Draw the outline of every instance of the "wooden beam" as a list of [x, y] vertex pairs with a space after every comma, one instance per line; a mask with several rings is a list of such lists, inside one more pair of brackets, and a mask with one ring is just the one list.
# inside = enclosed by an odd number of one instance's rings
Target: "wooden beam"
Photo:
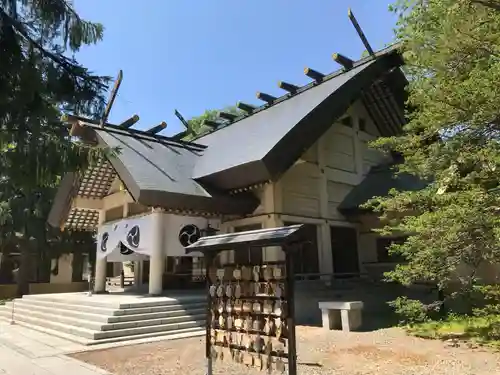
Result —
[[132, 203], [135, 201], [134, 200], [128, 192], [124, 190], [125, 191], [120, 191], [106, 196], [102, 199], [103, 203], [103, 209], [107, 210], [122, 206], [127, 203]]
[[348, 12], [348, 16], [355, 29], [359, 36], [367, 51], [370, 55], [374, 55], [374, 52], [367, 39], [361, 28], [354, 15], [351, 9], [349, 7]]
[[270, 103], [276, 100], [277, 98], [271, 95], [260, 92], [257, 92], [256, 95], [257, 98], [268, 103]]
[[111, 92], [110, 97], [107, 104], [104, 112], [100, 122], [100, 126], [102, 129], [107, 121], [107, 120], [115, 99], [123, 78], [123, 74], [122, 70], [120, 70], [117, 78], [115, 81], [114, 86]]
[[139, 121], [139, 116], [136, 114], [134, 115], [128, 119], [119, 124], [119, 126], [125, 128], [129, 128]]
[[218, 113], [218, 117], [231, 121], [232, 121], [238, 117], [239, 117], [238, 115], [222, 111], [219, 111]]
[[73, 198], [71, 206], [73, 208], [87, 209], [96, 210], [100, 210], [104, 208], [103, 201], [104, 200], [100, 199], [85, 198], [77, 196], [78, 197]]
[[84, 127], [78, 123], [72, 123], [70, 128], [69, 135], [73, 137], [82, 137], [85, 132]]
[[[205, 149], [206, 146], [189, 141], [184, 141], [172, 138], [174, 136], [166, 136], [158, 134], [153, 136], [146, 133], [142, 130], [132, 128], [125, 130], [117, 125], [107, 123], [106, 126], [107, 127], [106, 131], [110, 133], [118, 134], [122, 134], [126, 133], [134, 138], [149, 141], [155, 142], [163, 144], [170, 144], [173, 140], [180, 143], [186, 148], [198, 148]], [[69, 115], [68, 118], [70, 119], [74, 119], [86, 128], [93, 129], [91, 130], [99, 129], [99, 120], [95, 120], [73, 115]], [[95, 133], [93, 130], [91, 133]]]
[[237, 108], [238, 108], [248, 113], [249, 113], [253, 112], [256, 108], [256, 106], [242, 102], [237, 102]]
[[87, 143], [91, 143], [92, 144], [96, 142], [96, 134], [83, 124], [81, 122], [77, 121], [78, 122], [70, 122], [71, 126], [69, 132], [70, 136], [79, 138]]
[[334, 53], [332, 56], [333, 60], [344, 67], [344, 68], [348, 69], [348, 70], [352, 68], [354, 61], [349, 58], [343, 55], [338, 53]]
[[165, 129], [167, 125], [166, 122], [162, 122], [162, 123], [147, 130], [146, 129], [146, 133], [151, 134], [156, 134]]
[[172, 140], [177, 141], [181, 140], [188, 135], [189, 135], [189, 131], [183, 131], [181, 132], [176, 134], [170, 137]]
[[216, 128], [220, 125], [222, 124], [220, 123], [215, 121], [209, 120], [204, 120], [203, 123], [203, 125], [208, 126], [206, 127]]
[[188, 129], [190, 128], [188, 123], [185, 119], [180, 113], [179, 111], [175, 109], [174, 113], [178, 119], [179, 119], [186, 129]]
[[325, 76], [325, 75], [317, 71], [307, 67], [304, 70], [304, 74], [312, 79], [316, 81], [321, 81]]
[[299, 88], [298, 86], [288, 83], [284, 81], [279, 81], [278, 83], [278, 87], [282, 89], [291, 93], [292, 93], [296, 92]]

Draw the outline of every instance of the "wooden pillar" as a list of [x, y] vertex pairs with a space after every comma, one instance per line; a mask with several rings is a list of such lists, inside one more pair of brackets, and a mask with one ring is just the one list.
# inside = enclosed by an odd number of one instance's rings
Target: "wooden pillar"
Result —
[[137, 290], [142, 283], [140, 271], [141, 261], [134, 261], [134, 286]]
[[[321, 137], [317, 143], [318, 147], [318, 166], [320, 175], [318, 183], [320, 202], [320, 215], [323, 220], [318, 229], [318, 250], [319, 272], [323, 274], [333, 274], [333, 259], [331, 243], [331, 235], [330, 226], [328, 222], [329, 213], [328, 180], [326, 171], [327, 165], [327, 157], [326, 152], [325, 137]], [[323, 278], [328, 279], [328, 276]]]
[[153, 239], [150, 260], [149, 287], [149, 295], [161, 295], [163, 290], [163, 274], [165, 265], [164, 242], [165, 244], [164, 229], [165, 214], [160, 211], [154, 211], [152, 214], [152, 220], [151, 224], [153, 227], [152, 233]]
[[[359, 183], [363, 180], [363, 171], [364, 167], [363, 148], [364, 150], [363, 141], [361, 138], [361, 132], [359, 124], [360, 117], [359, 114], [359, 110], [357, 106], [351, 108], [351, 117], [353, 122], [354, 138], [353, 136], [354, 144], [354, 151], [356, 171]], [[360, 233], [359, 228], [356, 228], [357, 243], [358, 262], [359, 270], [364, 273], [364, 267], [362, 258], [360, 255], [360, 246], [362, 246], [360, 239]]]
[[356, 173], [358, 176], [360, 182], [363, 174], [363, 142], [361, 139], [360, 135], [359, 120], [359, 116], [358, 111], [356, 107], [353, 108], [355, 109], [351, 111], [351, 115], [353, 126], [354, 136], [353, 134], [355, 165]]
[[[106, 290], [106, 275], [107, 261], [106, 257], [100, 259], [96, 254], [96, 263], [95, 276], [94, 293], [104, 293]], [[100, 210], [99, 215], [99, 227], [103, 225], [105, 221], [105, 210]], [[97, 252], [100, 249], [96, 249]]]
[[[220, 254], [220, 260], [222, 264], [227, 264], [234, 263], [234, 251], [232, 250], [225, 250], [227, 251], [222, 251]], [[220, 227], [220, 231], [219, 234], [227, 233], [231, 233], [234, 232], [234, 227], [231, 226], [227, 223], [221, 223]]]
[[[280, 246], [269, 247], [265, 248], [263, 256], [264, 262], [282, 261], [286, 260], [285, 259], [285, 255]], [[270, 214], [264, 222], [264, 228], [270, 228], [281, 227], [284, 225], [282, 219], [275, 214]]]
[[[265, 184], [262, 195], [262, 199], [264, 207], [264, 212], [268, 213], [267, 217], [264, 222], [264, 228], [270, 228], [281, 227], [284, 225], [282, 219], [278, 213], [282, 212], [282, 190], [281, 181]], [[265, 262], [280, 261], [285, 260], [284, 254], [280, 247], [269, 247], [264, 249], [263, 258]]]

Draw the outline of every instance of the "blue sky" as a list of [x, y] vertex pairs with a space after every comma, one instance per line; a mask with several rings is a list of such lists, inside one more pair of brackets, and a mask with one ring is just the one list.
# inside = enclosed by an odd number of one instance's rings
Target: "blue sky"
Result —
[[339, 68], [331, 58], [332, 53], [338, 52], [352, 58], [359, 58], [364, 48], [347, 16], [347, 9], [351, 7], [373, 48], [380, 49], [393, 40], [393, 30], [396, 20], [394, 15], [387, 11], [390, 0], [254, 0], [239, 1], [217, 0], [144, 0], [140, 2], [129, 0], [75, 0], [75, 7], [83, 18], [102, 23], [105, 27], [104, 39], [99, 44], [82, 49], [76, 56], [79, 61], [94, 72], [115, 77], [121, 68], [125, 74], [109, 120], [118, 123], [136, 113], [142, 118], [135, 127], [145, 129], [166, 121], [168, 125], [162, 134], [170, 135], [182, 130], [182, 126], [173, 113], [177, 108], [187, 119], [202, 113], [206, 109], [216, 109], [235, 104], [238, 100], [255, 104], [262, 104], [254, 97], [257, 90], [280, 97], [284, 92], [277, 87], [277, 82], [281, 80], [300, 85], [310, 82], [302, 70], [307, 66], [327, 74]]

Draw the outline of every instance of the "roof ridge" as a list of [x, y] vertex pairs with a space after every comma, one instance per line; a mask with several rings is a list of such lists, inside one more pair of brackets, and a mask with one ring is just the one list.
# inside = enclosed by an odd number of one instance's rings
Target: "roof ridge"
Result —
[[293, 97], [297, 96], [310, 89], [318, 86], [342, 74], [346, 73], [355, 68], [365, 64], [378, 58], [394, 52], [403, 44], [400, 42], [396, 42], [376, 52], [372, 55], [367, 56], [355, 61], [350, 69], [347, 69], [343, 67], [328, 74], [320, 81], [313, 81], [301, 86], [293, 93], [289, 92], [279, 97], [271, 103], [266, 103], [255, 108], [255, 110], [249, 113], [239, 116], [232, 121], [227, 121], [223, 123], [218, 127], [205, 133], [196, 136], [191, 140], [194, 141], [217, 132], [218, 131], [226, 128], [242, 120], [261, 112], [285, 101]]
[[148, 141], [160, 143], [172, 147], [176, 147], [188, 149], [204, 150], [207, 146], [190, 141], [186, 141], [158, 134], [152, 133], [142, 130], [131, 128], [125, 128], [115, 124], [107, 123], [102, 126], [95, 120], [74, 115], [64, 115], [63, 121], [78, 123], [79, 125], [91, 128], [95, 131], [103, 131], [108, 133], [115, 134]]

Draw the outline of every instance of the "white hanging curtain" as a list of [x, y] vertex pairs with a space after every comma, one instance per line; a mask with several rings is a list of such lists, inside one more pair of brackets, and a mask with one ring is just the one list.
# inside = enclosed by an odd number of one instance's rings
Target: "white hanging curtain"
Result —
[[121, 262], [132, 261], [147, 260], [148, 256], [134, 252], [129, 252], [131, 251], [127, 248], [123, 246], [122, 246], [118, 249], [116, 249], [111, 252], [107, 257], [107, 261], [110, 262]]
[[151, 247], [153, 239], [152, 232], [152, 217], [150, 215], [137, 218], [125, 219], [118, 222], [101, 226], [98, 231], [97, 246], [97, 258], [101, 259], [107, 257], [108, 261], [117, 262], [122, 261], [143, 259], [151, 254]]
[[123, 228], [121, 232], [121, 241], [128, 250], [138, 254], [151, 255], [151, 251], [154, 239], [153, 238], [153, 215], [148, 215], [136, 218], [125, 219], [120, 222]]
[[98, 230], [97, 245], [97, 258], [101, 259], [107, 256], [117, 249], [119, 250], [121, 237], [121, 229], [118, 223], [114, 223], [101, 226]]

